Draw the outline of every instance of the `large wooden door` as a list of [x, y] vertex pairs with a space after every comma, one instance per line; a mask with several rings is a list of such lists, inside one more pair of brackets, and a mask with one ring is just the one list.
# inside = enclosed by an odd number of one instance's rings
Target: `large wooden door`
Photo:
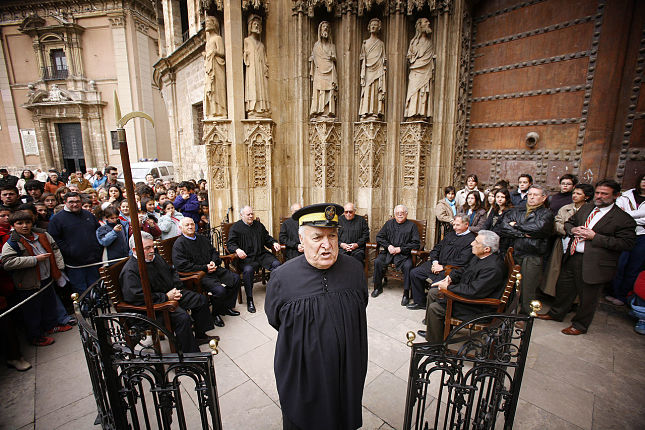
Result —
[[[634, 93], [633, 76], [639, 64], [642, 78], [643, 36], [642, 3], [632, 0], [616, 1], [596, 0], [495, 0], [478, 2], [473, 6], [464, 159], [463, 173], [476, 173], [483, 184], [489, 186], [503, 178], [515, 184], [519, 173], [531, 173], [536, 182], [555, 190], [562, 174], [571, 173], [578, 175], [581, 181], [591, 183], [605, 177], [621, 179], [620, 151], [624, 149], [623, 134], [630, 105], [633, 112], [632, 122], [642, 121], [645, 103], [625, 103]], [[643, 145], [643, 128], [632, 125], [642, 136], [637, 144], [632, 139], [626, 145]], [[632, 162], [630, 176], [639, 160], [637, 153]], [[624, 172], [628, 153], [622, 163]]]
[[69, 173], [79, 170], [85, 172], [85, 161], [82, 140], [81, 126], [80, 123], [59, 123], [58, 126], [59, 134], [61, 142], [63, 159], [63, 164]]

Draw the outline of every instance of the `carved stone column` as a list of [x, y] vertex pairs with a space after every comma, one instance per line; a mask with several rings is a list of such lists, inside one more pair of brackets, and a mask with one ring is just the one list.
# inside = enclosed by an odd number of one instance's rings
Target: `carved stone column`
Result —
[[399, 178], [400, 188], [399, 194], [400, 198], [400, 203], [408, 206], [409, 217], [415, 219], [419, 215], [424, 216], [424, 207], [426, 187], [427, 167], [427, 158], [431, 147], [432, 129], [432, 124], [424, 121], [410, 121], [401, 123], [400, 130], [399, 150], [400, 170], [401, 173]]
[[257, 218], [258, 216], [266, 227], [273, 225], [272, 196], [272, 158], [274, 122], [270, 119], [254, 119], [250, 120], [242, 120], [244, 141], [247, 148], [249, 199], [249, 203], [253, 208]]
[[355, 187], [354, 191], [355, 199], [355, 205], [359, 213], [368, 215], [371, 231], [377, 231], [381, 226], [379, 220], [385, 216], [380, 199], [383, 181], [383, 160], [385, 153], [387, 134], [387, 123], [379, 121], [363, 121], [354, 123], [354, 134], [353, 138], [354, 146]]
[[216, 227], [221, 221], [219, 215], [225, 213], [230, 205], [231, 197], [230, 159], [231, 153], [230, 120], [223, 120], [205, 119], [203, 122], [204, 131], [203, 136], [203, 142], [206, 146], [206, 151], [208, 171], [209, 195], [209, 212], [211, 215], [211, 225]]
[[310, 174], [311, 204], [316, 203], [338, 201], [342, 198], [339, 187], [340, 180], [339, 175], [339, 171], [341, 152], [341, 123], [333, 121], [319, 121], [309, 123]]

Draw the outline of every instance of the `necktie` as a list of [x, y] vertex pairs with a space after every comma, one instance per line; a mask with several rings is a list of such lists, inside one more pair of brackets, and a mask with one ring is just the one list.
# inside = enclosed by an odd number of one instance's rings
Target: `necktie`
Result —
[[[587, 218], [585, 222], [584, 227], [587, 228], [596, 214], [600, 212], [600, 210], [596, 207], [590, 214]], [[582, 240], [585, 240], [575, 236], [572, 242], [570, 250], [570, 254], [573, 255], [575, 252], [577, 244]]]

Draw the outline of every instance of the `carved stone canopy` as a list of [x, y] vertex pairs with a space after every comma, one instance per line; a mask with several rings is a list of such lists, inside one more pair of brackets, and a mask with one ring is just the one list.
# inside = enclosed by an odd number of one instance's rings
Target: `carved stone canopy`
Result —
[[333, 13], [338, 16], [348, 13], [356, 13], [361, 17], [365, 11], [371, 11], [377, 5], [382, 8], [384, 14], [404, 14], [411, 15], [416, 12], [423, 10], [433, 15], [448, 13], [452, 10], [454, 0], [293, 0], [293, 11], [306, 14], [310, 17], [314, 17], [316, 8], [323, 8], [329, 13]]

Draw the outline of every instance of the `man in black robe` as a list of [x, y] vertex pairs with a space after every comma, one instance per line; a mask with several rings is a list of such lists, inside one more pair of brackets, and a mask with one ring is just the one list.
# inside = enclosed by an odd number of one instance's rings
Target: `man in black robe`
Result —
[[426, 295], [425, 288], [427, 278], [434, 282], [445, 278], [444, 265], [465, 267], [473, 256], [472, 251], [471, 244], [477, 236], [468, 230], [469, 224], [469, 217], [462, 214], [458, 214], [454, 217], [453, 226], [453, 231], [447, 232], [443, 240], [436, 244], [430, 253], [428, 261], [418, 266], [411, 270], [410, 274], [412, 293], [414, 303], [407, 304], [407, 308], [413, 310], [426, 308]]
[[345, 205], [343, 214], [339, 219], [339, 252], [353, 257], [363, 263], [365, 256], [365, 246], [369, 239], [369, 227], [364, 217], [360, 216], [356, 217], [356, 211], [353, 203], [349, 202]]
[[387, 265], [394, 263], [397, 269], [403, 271], [404, 283], [404, 291], [401, 305], [406, 306], [409, 302], [410, 277], [409, 275], [413, 265], [411, 254], [412, 249], [420, 249], [420, 238], [417, 226], [414, 222], [407, 220], [408, 210], [404, 205], [397, 205], [394, 210], [394, 217], [386, 222], [377, 235], [376, 240], [381, 250], [374, 262], [374, 289], [372, 293], [372, 297], [377, 297], [383, 292], [382, 285], [382, 281]]
[[[303, 249], [304, 249], [299, 239], [298, 232], [298, 226], [297, 221], [290, 217], [283, 221], [280, 229], [279, 238], [280, 244], [285, 245], [285, 252], [284, 250], [285, 261], [302, 255]], [[303, 207], [298, 203], [294, 203], [291, 207], [291, 215]]]
[[249, 206], [245, 206], [240, 211], [241, 219], [233, 224], [230, 229], [227, 244], [228, 251], [237, 255], [238, 259], [236, 263], [242, 273], [242, 277], [247, 299], [247, 310], [252, 313], [256, 312], [253, 300], [253, 293], [252, 293], [254, 273], [260, 266], [272, 271], [280, 265], [279, 261], [266, 249], [271, 248], [278, 252], [280, 251], [280, 245], [274, 238], [270, 236], [264, 225], [260, 221], [255, 219], [253, 209]]
[[290, 430], [356, 429], [362, 426], [362, 397], [367, 367], [367, 337], [366, 308], [368, 301], [367, 285], [362, 266], [356, 259], [338, 254], [337, 215], [342, 209], [341, 205], [319, 204], [306, 207], [292, 215], [300, 224], [300, 240], [304, 247], [304, 255], [287, 262], [273, 272], [267, 288], [265, 311], [269, 322], [278, 332], [274, 361], [274, 368], [283, 416], [283, 429]]
[[[473, 257], [467, 266], [453, 271], [442, 280], [432, 284], [427, 296], [426, 320], [427, 330], [418, 332], [421, 336], [425, 337], [427, 341], [436, 343], [443, 342], [444, 324], [446, 309], [445, 299], [441, 297], [441, 291], [448, 290], [468, 299], [499, 298], [504, 290], [506, 275], [506, 267], [502, 256], [498, 254], [499, 246], [499, 237], [496, 233], [486, 230], [481, 230], [471, 244]], [[494, 306], [453, 303], [452, 316], [465, 321], [469, 320], [480, 314], [496, 311]]]
[[193, 272], [202, 271], [207, 273], [201, 280], [202, 289], [208, 292], [211, 300], [213, 320], [214, 324], [221, 328], [225, 325], [220, 315], [236, 316], [240, 313], [234, 310], [237, 292], [240, 286], [240, 280], [239, 276], [221, 266], [221, 260], [218, 251], [212, 245], [209, 239], [204, 236], [195, 234], [195, 223], [191, 217], [183, 217], [180, 222], [181, 236], [177, 238], [173, 246], [172, 255], [173, 263], [179, 272]]
[[[179, 304], [175, 311], [170, 313], [171, 322], [176, 338], [180, 342], [183, 352], [199, 352], [199, 344], [207, 343], [218, 336], [209, 336], [205, 332], [214, 328], [209, 312], [207, 299], [203, 296], [192, 291], [183, 289], [183, 285], [175, 271], [165, 262], [161, 256], [155, 254], [154, 249], [153, 236], [146, 232], [141, 232], [145, 258], [153, 303], [161, 303], [171, 300], [177, 300]], [[133, 254], [125, 264], [120, 274], [119, 281], [125, 301], [133, 305], [144, 306], [145, 302], [137, 260], [136, 250], [133, 236], [128, 242]], [[192, 330], [192, 319], [195, 323], [195, 336]], [[192, 317], [188, 314], [185, 310], [191, 310]]]

